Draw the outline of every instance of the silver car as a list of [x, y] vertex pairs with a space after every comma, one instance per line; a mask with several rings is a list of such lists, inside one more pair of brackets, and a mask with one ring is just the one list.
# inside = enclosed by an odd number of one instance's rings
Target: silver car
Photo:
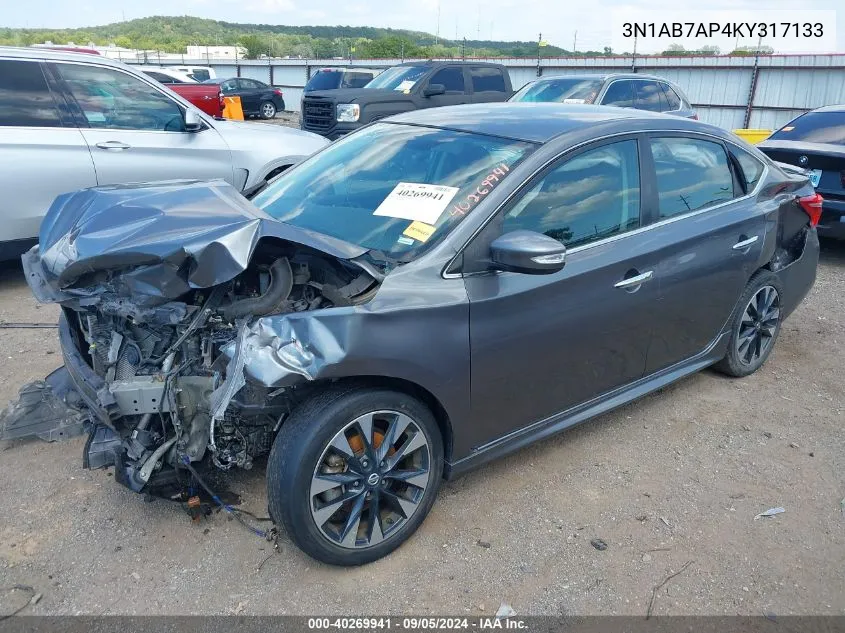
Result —
[[592, 104], [631, 108], [674, 115], [697, 120], [698, 116], [688, 98], [678, 86], [662, 78], [642, 74], [620, 73], [611, 74], [579, 74], [544, 77], [527, 83], [510, 98], [510, 102], [557, 102], [569, 104]]
[[326, 138], [296, 129], [212, 118], [161, 85], [127, 65], [95, 55], [44, 50], [0, 47], [0, 219], [0, 259], [16, 258], [34, 244], [42, 218], [56, 196], [73, 190], [100, 185], [182, 179], [223, 179], [246, 193], [260, 188], [268, 180], [329, 143]]

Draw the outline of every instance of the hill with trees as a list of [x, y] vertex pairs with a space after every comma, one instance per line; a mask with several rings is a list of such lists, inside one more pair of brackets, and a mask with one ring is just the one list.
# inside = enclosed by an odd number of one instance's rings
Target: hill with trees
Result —
[[[470, 40], [458, 41], [439, 39], [428, 33], [408, 30], [372, 27], [332, 26], [295, 26], [235, 23], [185, 16], [153, 16], [105, 25], [71, 29], [22, 29], [0, 28], [0, 45], [26, 46], [47, 41], [59, 44], [71, 42], [84, 46], [90, 42], [104, 46], [111, 44], [127, 48], [175, 53], [184, 52], [186, 45], [240, 45], [247, 49], [249, 58], [297, 56], [308, 58], [355, 57], [360, 58], [401, 57], [459, 57], [463, 56], [490, 57], [500, 56], [517, 57], [537, 57], [538, 42]], [[552, 45], [542, 47], [543, 57], [569, 55], [569, 51]], [[579, 52], [579, 55], [608, 55], [610, 48], [600, 51]]]

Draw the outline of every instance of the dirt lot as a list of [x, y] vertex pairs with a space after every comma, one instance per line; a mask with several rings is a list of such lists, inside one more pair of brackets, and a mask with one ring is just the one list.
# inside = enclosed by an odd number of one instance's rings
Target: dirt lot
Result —
[[[654, 585], [693, 561], [656, 594], [656, 614], [845, 614], [845, 449], [845, 366], [845, 245], [826, 244], [814, 292], [785, 325], [773, 356], [762, 370], [746, 380], [729, 380], [709, 370], [563, 435], [520, 452], [445, 486], [433, 511], [416, 535], [389, 558], [359, 569], [335, 569], [313, 562], [281, 535], [281, 553], [268, 558], [272, 547], [219, 514], [194, 526], [177, 504], [149, 502], [115, 484], [110, 472], [81, 470], [82, 438], [55, 445], [36, 440], [0, 443], [0, 588], [16, 583], [31, 585], [44, 597], [21, 613], [48, 614], [323, 614], [373, 613], [490, 614], [505, 600], [520, 614], [645, 614]], [[13, 397], [21, 383], [44, 376], [60, 362], [54, 330], [0, 330], [0, 401]], [[51, 321], [58, 311], [52, 306], [39, 307], [29, 293], [17, 266], [0, 268], [0, 321]], [[246, 509], [264, 513], [263, 462], [251, 472], [235, 474], [231, 487], [243, 495]], [[28, 598], [21, 591], [0, 593], [0, 613], [8, 613]], [[786, 513], [756, 520], [757, 514], [780, 505]], [[590, 545], [596, 537], [608, 543], [603, 552]]]

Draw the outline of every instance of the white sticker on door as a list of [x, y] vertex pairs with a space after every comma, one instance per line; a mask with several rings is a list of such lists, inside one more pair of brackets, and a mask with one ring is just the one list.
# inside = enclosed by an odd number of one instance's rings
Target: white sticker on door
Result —
[[374, 215], [391, 217], [423, 222], [434, 225], [460, 188], [428, 184], [400, 182], [383, 201], [375, 211]]

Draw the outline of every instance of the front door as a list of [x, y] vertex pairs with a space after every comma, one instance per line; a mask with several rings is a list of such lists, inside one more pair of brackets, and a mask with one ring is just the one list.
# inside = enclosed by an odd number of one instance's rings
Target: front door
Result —
[[[470, 302], [471, 392], [473, 415], [473, 446], [479, 446], [641, 378], [644, 373], [658, 291], [654, 242], [647, 230], [641, 233], [640, 164], [637, 139], [630, 138], [592, 147], [566, 157], [538, 177], [494, 222], [500, 221], [502, 233], [522, 229], [540, 232], [564, 242], [569, 248], [564, 269], [551, 275], [532, 275], [507, 272], [492, 272], [464, 276]], [[502, 418], [500, 410], [513, 412], [512, 417]]]
[[233, 170], [230, 150], [218, 132], [209, 126], [198, 132], [185, 132], [182, 106], [155, 87], [120, 69], [86, 64], [56, 63], [55, 67], [73, 102], [78, 105], [88, 126], [79, 128], [88, 145], [96, 167], [97, 181], [99, 185], [181, 179], [224, 179], [233, 184]]
[[258, 112], [260, 108], [262, 94], [268, 89], [265, 85], [253, 80], [244, 78], [238, 80], [238, 93], [241, 98], [243, 108], [245, 112]]
[[446, 93], [423, 98], [427, 107], [434, 107], [465, 104], [470, 102], [470, 97], [467, 93], [463, 66], [447, 66], [435, 72], [426, 84], [426, 86], [442, 85], [445, 89]]

